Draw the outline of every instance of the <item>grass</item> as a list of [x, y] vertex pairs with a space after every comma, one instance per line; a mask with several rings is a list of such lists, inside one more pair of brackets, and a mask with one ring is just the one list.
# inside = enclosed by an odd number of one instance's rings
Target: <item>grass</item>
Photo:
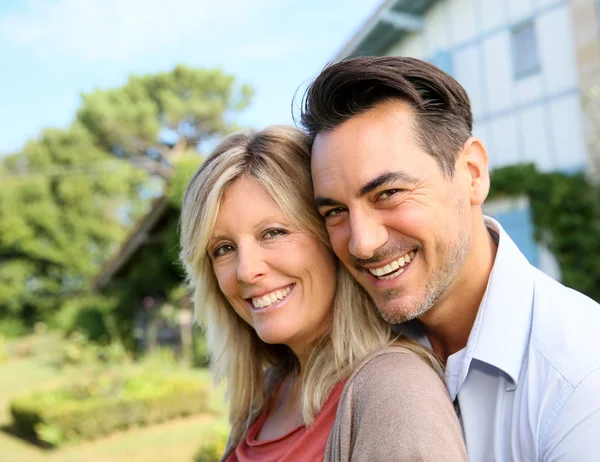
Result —
[[[146, 462], [183, 461], [191, 461], [201, 444], [203, 435], [216, 425], [220, 426], [225, 425], [224, 418], [216, 418], [211, 415], [201, 415], [169, 422], [159, 425], [131, 430], [94, 441], [65, 446], [55, 450], [44, 449], [10, 434], [11, 415], [8, 408], [13, 397], [26, 391], [67, 382], [81, 374], [81, 370], [74, 368], [60, 372], [55, 368], [42, 356], [23, 358], [12, 358], [0, 364], [0, 462], [125, 462], [142, 460]], [[216, 390], [210, 402], [214, 404], [214, 410], [224, 416], [223, 399]], [[206, 370], [190, 370], [185, 373], [204, 381], [209, 374]], [[156, 373], [168, 373], [167, 369], [154, 364]]]

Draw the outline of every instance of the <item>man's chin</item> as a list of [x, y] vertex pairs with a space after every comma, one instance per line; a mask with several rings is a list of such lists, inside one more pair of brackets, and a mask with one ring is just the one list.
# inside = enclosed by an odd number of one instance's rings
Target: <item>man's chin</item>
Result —
[[399, 324], [413, 320], [424, 314], [428, 310], [414, 305], [415, 304], [407, 305], [391, 301], [382, 305], [378, 305], [378, 310], [382, 318], [387, 322], [391, 324]]

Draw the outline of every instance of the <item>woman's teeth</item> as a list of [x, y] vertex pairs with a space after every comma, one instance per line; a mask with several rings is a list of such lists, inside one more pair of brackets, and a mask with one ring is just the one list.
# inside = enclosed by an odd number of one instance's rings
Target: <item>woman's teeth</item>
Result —
[[370, 269], [369, 270], [374, 276], [379, 277], [385, 276], [390, 274], [403, 267], [411, 261], [415, 256], [415, 251], [412, 251], [407, 254], [402, 256], [396, 260], [384, 266], [378, 268]]
[[252, 303], [255, 308], [263, 308], [283, 299], [290, 293], [292, 287], [288, 286], [287, 288], [279, 290], [274, 291], [270, 293], [260, 297], [252, 298]]

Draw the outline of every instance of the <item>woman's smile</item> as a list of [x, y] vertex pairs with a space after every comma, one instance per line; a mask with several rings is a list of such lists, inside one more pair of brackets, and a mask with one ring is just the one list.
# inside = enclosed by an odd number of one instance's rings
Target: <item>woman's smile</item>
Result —
[[275, 309], [284, 305], [288, 300], [295, 284], [291, 284], [289, 285], [266, 293], [266, 294], [249, 298], [248, 302], [255, 311], [263, 311], [268, 308]]

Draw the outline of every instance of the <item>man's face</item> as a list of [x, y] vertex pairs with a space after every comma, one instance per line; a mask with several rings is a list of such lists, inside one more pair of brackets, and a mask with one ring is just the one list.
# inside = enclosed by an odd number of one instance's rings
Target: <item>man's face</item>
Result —
[[451, 177], [446, 177], [435, 159], [420, 148], [416, 140], [412, 110], [404, 103], [396, 101], [381, 104], [369, 111], [348, 120], [332, 131], [320, 133], [315, 140], [312, 152], [312, 171], [316, 203], [325, 220], [334, 251], [374, 300], [383, 318], [390, 323], [399, 323], [421, 316], [457, 285], [460, 271], [470, 251], [472, 229], [468, 181], [462, 169]]

